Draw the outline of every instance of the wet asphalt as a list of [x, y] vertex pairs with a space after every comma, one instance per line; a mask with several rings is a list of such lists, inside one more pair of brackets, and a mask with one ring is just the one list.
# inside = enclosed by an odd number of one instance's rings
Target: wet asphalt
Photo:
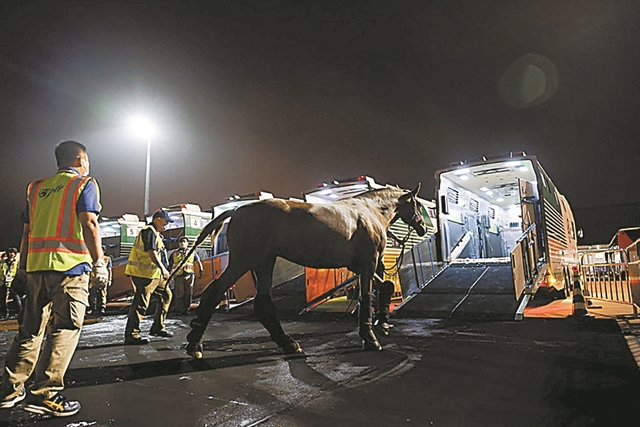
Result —
[[[379, 352], [362, 352], [354, 321], [347, 313], [311, 314], [283, 321], [284, 330], [300, 342], [306, 354], [285, 357], [251, 315], [215, 314], [204, 338], [205, 357], [198, 362], [191, 359], [183, 351], [189, 316], [167, 318], [167, 329], [175, 334], [173, 338], [154, 338], [150, 345], [123, 346], [123, 334], [126, 318], [122, 314], [86, 321], [77, 351], [67, 373], [64, 397], [82, 402], [81, 412], [67, 418], [52, 418], [26, 412], [19, 408], [0, 410], [0, 426], [155, 426], [257, 426], [266, 427], [313, 426], [516, 426], [520, 427], [563, 426], [637, 426], [640, 397], [640, 371], [614, 318], [577, 321], [562, 319], [526, 319], [521, 322], [500, 321], [482, 322], [423, 319], [396, 319], [389, 337], [378, 335], [385, 349]], [[10, 322], [0, 322], [0, 356], [2, 364], [10, 340], [15, 333]], [[151, 325], [151, 317], [141, 323], [145, 333]]]

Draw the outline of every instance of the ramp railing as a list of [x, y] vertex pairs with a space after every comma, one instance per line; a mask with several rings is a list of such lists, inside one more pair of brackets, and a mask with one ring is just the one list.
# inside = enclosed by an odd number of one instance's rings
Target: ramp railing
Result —
[[398, 272], [404, 300], [414, 294], [420, 292], [422, 288], [443, 270], [446, 265], [436, 260], [436, 248], [435, 250], [436, 237], [432, 235], [413, 246], [410, 250], [401, 255]]
[[640, 285], [639, 280], [640, 260], [638, 260], [638, 240], [627, 248], [623, 249], [610, 249], [590, 251], [581, 254], [580, 263], [581, 275], [584, 283], [585, 295], [592, 298], [624, 304], [633, 306], [634, 315], [638, 318], [638, 307], [640, 303]]
[[515, 320], [521, 320], [526, 306], [531, 298], [535, 293], [541, 282], [544, 275], [539, 274], [541, 271], [545, 271], [544, 264], [541, 264], [537, 256], [540, 252], [538, 246], [538, 241], [536, 235], [536, 224], [534, 223], [528, 227], [517, 241], [515, 246], [510, 255], [514, 283], [514, 287], [516, 300], [520, 300], [521, 296], [524, 294], [515, 316]]

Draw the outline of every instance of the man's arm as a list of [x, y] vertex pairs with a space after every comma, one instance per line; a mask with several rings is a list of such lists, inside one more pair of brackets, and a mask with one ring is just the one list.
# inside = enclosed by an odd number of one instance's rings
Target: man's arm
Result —
[[163, 277], [166, 279], [171, 275], [162, 262], [159, 255], [157, 254], [159, 253], [154, 250], [148, 250], [147, 252], [150, 256], [152, 260], [161, 270]]
[[201, 262], [200, 258], [196, 252], [195, 255], [195, 261], [197, 261], [199, 268], [199, 277], [201, 278], [203, 275], [203, 266]]
[[98, 221], [98, 216], [93, 212], [79, 212], [78, 217], [82, 226], [84, 240], [93, 261], [103, 258], [100, 229]]
[[18, 266], [20, 270], [26, 271], [26, 266], [28, 250], [28, 236], [30, 231], [30, 227], [29, 223], [24, 223], [20, 246], [20, 257]]

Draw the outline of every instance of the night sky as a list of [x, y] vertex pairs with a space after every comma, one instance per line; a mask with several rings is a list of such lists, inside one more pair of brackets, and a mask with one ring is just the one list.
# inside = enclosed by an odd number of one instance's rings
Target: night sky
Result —
[[[88, 146], [92, 172], [102, 187], [103, 215], [113, 216], [128, 212], [142, 214], [146, 145], [127, 128], [128, 117], [141, 112], [155, 122], [158, 134], [153, 140], [150, 208], [189, 202], [208, 208], [229, 196], [263, 190], [280, 197], [296, 197], [321, 182], [367, 174], [379, 181], [411, 188], [420, 180], [423, 198], [434, 198], [434, 172], [456, 160], [512, 151], [534, 153], [574, 208], [639, 202], [638, 169], [640, 162], [640, 1], [626, 1], [309, 1], [113, 2], [95, 1], [3, 2], [0, 30], [0, 180], [0, 248], [18, 244], [26, 184], [55, 173], [54, 146], [63, 139], [75, 139]], [[509, 78], [508, 67], [526, 54], [540, 60], [519, 86]]]

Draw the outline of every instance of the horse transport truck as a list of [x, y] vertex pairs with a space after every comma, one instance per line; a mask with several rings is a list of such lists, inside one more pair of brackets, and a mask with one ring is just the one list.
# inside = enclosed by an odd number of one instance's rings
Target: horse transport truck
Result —
[[411, 256], [404, 256], [401, 279], [405, 301], [396, 311], [396, 315], [411, 317], [521, 319], [526, 306], [536, 293], [565, 298], [571, 291], [571, 269], [579, 264], [575, 223], [568, 201], [557, 189], [536, 158], [521, 152], [491, 158], [486, 157], [458, 162], [435, 173], [438, 211], [437, 254], [429, 254], [418, 245], [411, 250]]

